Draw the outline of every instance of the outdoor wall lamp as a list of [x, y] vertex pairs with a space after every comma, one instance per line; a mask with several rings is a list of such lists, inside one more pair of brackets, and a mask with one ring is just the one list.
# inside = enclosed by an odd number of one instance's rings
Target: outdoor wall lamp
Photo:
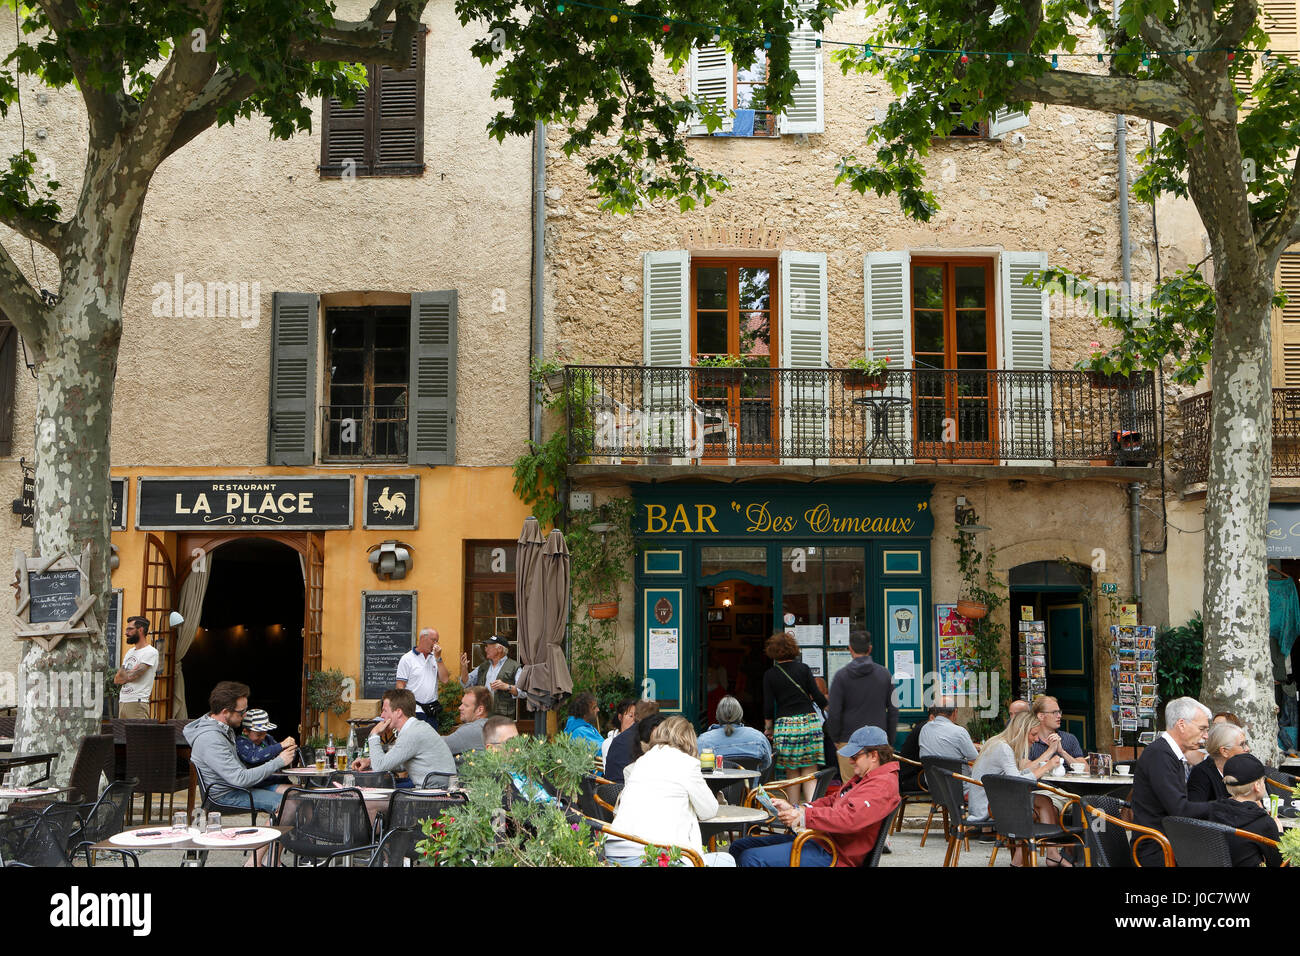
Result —
[[404, 543], [396, 540], [388, 540], [369, 549], [368, 559], [376, 576], [382, 580], [399, 580], [405, 578], [413, 563], [413, 549]]

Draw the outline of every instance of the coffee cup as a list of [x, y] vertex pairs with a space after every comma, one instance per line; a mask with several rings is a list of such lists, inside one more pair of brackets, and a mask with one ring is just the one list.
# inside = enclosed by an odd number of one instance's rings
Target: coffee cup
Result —
[[1118, 775], [1125, 776], [1129, 775], [1130, 766], [1126, 764], [1116, 765], [1115, 771]]

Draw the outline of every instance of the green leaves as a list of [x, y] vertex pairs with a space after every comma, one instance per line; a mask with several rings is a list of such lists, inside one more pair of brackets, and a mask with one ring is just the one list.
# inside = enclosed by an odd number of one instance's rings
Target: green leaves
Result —
[[37, 157], [31, 150], [24, 150], [8, 157], [8, 169], [0, 169], [0, 216], [40, 220], [56, 221], [60, 212], [60, 206], [52, 197], [60, 185], [57, 181], [43, 177], [43, 182], [38, 183], [34, 180]]

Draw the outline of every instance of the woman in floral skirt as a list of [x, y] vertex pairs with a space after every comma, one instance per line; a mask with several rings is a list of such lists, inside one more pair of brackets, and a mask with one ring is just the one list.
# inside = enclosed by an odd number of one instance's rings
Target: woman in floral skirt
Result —
[[[799, 649], [794, 637], [784, 632], [776, 632], [766, 641], [765, 654], [773, 660], [773, 667], [766, 672], [763, 682], [764, 698], [765, 732], [772, 738], [777, 778], [783, 779], [814, 773], [822, 762], [823, 734], [820, 720], [816, 715], [813, 704], [826, 708], [827, 700], [816, 684], [810, 668], [798, 660]], [[815, 780], [802, 784], [801, 802], [811, 801], [815, 787]]]

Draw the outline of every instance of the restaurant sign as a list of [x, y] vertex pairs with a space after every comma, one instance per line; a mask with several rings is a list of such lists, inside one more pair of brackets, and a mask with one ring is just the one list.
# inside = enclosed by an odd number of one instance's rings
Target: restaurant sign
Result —
[[934, 524], [929, 506], [930, 484], [874, 488], [860, 485], [798, 486], [768, 485], [672, 487], [641, 485], [632, 489], [637, 504], [633, 526], [637, 536], [695, 538], [791, 538], [930, 537]]
[[139, 477], [136, 498], [136, 528], [142, 530], [181, 530], [197, 528], [222, 528], [252, 531], [285, 529], [302, 530], [347, 529], [353, 526], [353, 477], [290, 477], [253, 475], [236, 477], [190, 478]]

